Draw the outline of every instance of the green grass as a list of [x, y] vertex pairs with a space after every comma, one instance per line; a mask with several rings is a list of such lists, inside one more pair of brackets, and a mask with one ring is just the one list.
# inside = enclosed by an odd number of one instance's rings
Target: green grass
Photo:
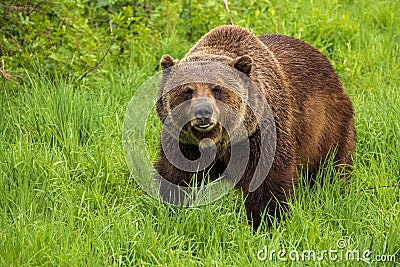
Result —
[[[377, 255], [395, 255], [395, 261], [383, 263], [372, 262], [371, 266], [398, 266], [400, 262], [400, 93], [400, 20], [396, 13], [400, 8], [400, 1], [318, 1], [305, 3], [289, 1], [274, 5], [274, 20], [269, 22], [262, 14], [240, 13], [231, 2], [230, 7], [236, 23], [254, 30], [257, 34], [274, 32], [278, 25], [281, 33], [300, 37], [322, 50], [333, 62], [354, 105], [356, 116], [357, 141], [353, 175], [348, 184], [341, 181], [317, 183], [312, 189], [303, 184], [297, 189], [292, 202], [290, 216], [268, 228], [264, 226], [256, 233], [248, 226], [241, 194], [234, 191], [212, 204], [190, 209], [171, 207], [149, 197], [136, 185], [127, 168], [122, 149], [121, 131], [126, 108], [135, 90], [154, 73], [159, 58], [164, 52], [180, 58], [193, 44], [182, 37], [160, 38], [160, 47], [140, 45], [132, 48], [132, 60], [123, 66], [113, 66], [104, 61], [101, 72], [79, 82], [43, 77], [38, 72], [22, 74], [24, 80], [17, 87], [7, 83], [0, 93], [0, 266], [118, 266], [122, 265], [205, 266], [365, 266], [365, 262], [324, 260], [298, 262], [278, 260], [277, 254], [270, 260], [260, 261], [256, 254], [263, 249], [292, 251], [314, 250], [318, 253], [324, 250], [337, 249], [337, 240], [344, 239], [347, 243], [345, 250], [371, 251], [371, 260]], [[147, 137], [151, 158], [155, 159], [159, 125], [154, 115], [148, 125]], [[335, 176], [328, 167], [321, 176]]]

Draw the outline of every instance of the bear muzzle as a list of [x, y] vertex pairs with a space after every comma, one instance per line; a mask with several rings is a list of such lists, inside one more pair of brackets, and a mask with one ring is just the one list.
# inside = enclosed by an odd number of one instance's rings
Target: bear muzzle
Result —
[[191, 120], [191, 126], [196, 130], [200, 132], [205, 132], [210, 131], [214, 127], [216, 123], [214, 119], [212, 118], [214, 113], [213, 109], [211, 105], [207, 103], [200, 103], [200, 104], [194, 107], [193, 110], [194, 119]]

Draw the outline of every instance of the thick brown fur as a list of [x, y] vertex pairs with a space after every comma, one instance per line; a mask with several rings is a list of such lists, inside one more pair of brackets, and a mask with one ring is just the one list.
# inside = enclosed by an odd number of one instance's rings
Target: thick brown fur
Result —
[[[265, 209], [269, 215], [279, 216], [279, 206], [286, 210], [286, 203], [298, 181], [298, 172], [307, 169], [310, 175], [314, 176], [331, 151], [336, 150], [334, 161], [339, 164], [350, 165], [355, 136], [352, 105], [338, 77], [327, 58], [312, 46], [294, 38], [275, 34], [257, 37], [245, 29], [237, 26], [222, 26], [212, 30], [201, 38], [182, 60], [178, 61], [167, 55], [162, 56], [161, 65], [164, 70], [177, 64], [201, 61], [213, 61], [225, 63], [247, 74], [263, 93], [264, 98], [258, 101], [266, 101], [272, 110], [276, 126], [277, 139], [275, 156], [271, 170], [262, 184], [256, 191], [249, 193], [249, 182], [259, 161], [260, 153], [260, 134], [256, 124], [257, 122], [247, 110], [237, 105], [233, 98], [220, 99], [241, 114], [248, 130], [251, 151], [249, 163], [237, 187], [242, 189], [246, 195], [245, 205], [248, 217], [252, 222], [254, 228], [258, 227], [261, 221], [261, 214]], [[169, 147], [163, 147], [156, 169], [166, 179], [177, 184], [189, 183], [193, 174], [178, 169], [168, 162], [163, 150]], [[219, 176], [226, 167], [230, 151], [229, 142], [217, 142], [217, 156], [212, 167], [206, 170], [213, 179]], [[171, 111], [172, 106], [184, 101], [178, 97], [167, 99], [167, 95], [157, 102], [157, 112], [162, 122]], [[199, 155], [199, 149], [195, 142], [181, 141], [180, 147], [183, 154], [190, 159], [196, 159]], [[205, 93], [211, 91], [214, 85], [204, 85], [201, 93], [210, 99], [216, 96]], [[220, 136], [218, 140], [224, 140], [223, 128], [214, 128], [209, 134], [219, 131]], [[208, 137], [206, 132], [197, 139]], [[200, 86], [195, 84], [191, 87]]]

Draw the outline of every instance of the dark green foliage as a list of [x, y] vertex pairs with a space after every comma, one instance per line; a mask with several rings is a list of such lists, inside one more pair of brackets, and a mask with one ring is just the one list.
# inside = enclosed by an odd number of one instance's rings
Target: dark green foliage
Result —
[[1, 4], [0, 19], [0, 55], [7, 69], [14, 70], [32, 69], [36, 66], [31, 63], [40, 62], [42, 70], [47, 73], [54, 72], [55, 69], [64, 74], [72, 71], [76, 75], [81, 74], [99, 61], [110, 46], [109, 57], [111, 61], [123, 63], [130, 55], [130, 49], [135, 44], [141, 43], [143, 47], [156, 44], [152, 40], [159, 35], [148, 34], [156, 28], [151, 21], [152, 14], [155, 10], [151, 1], [79, 1], [65, 0], [52, 2], [35, 0], [31, 1], [27, 0], [19, 1], [7, 0]]
[[[0, 58], [4, 63], [4, 68], [14, 73], [20, 73], [24, 69], [33, 70], [39, 61], [42, 72], [53, 74], [55, 69], [60, 74], [78, 77], [99, 63], [105, 54], [108, 61], [115, 65], [133, 62], [140, 66], [148, 64], [139, 55], [152, 48], [153, 52], [149, 61], [158, 60], [164, 46], [159, 47], [165, 40], [174, 39], [187, 47], [212, 28], [224, 24], [234, 23], [249, 28], [257, 34], [273, 33], [278, 32], [298, 37], [310, 42], [332, 57], [339, 70], [343, 69], [341, 54], [335, 53], [350, 44], [358, 34], [358, 23], [348, 14], [333, 18], [330, 15], [331, 10], [325, 10], [302, 1], [273, 1], [269, 2], [255, 1], [229, 1], [229, 10], [225, 8], [223, 1], [196, 1], [192, 0], [172, 1], [138, 0], [134, 1], [122, 0], [99, 0], [95, 1], [79, 0], [42, 1], [37, 0], [5, 0], [0, 5]], [[393, 23], [394, 18], [383, 19], [379, 12], [374, 19], [375, 24], [387, 28]], [[305, 10], [312, 15], [304, 19], [300, 18]], [[169, 44], [166, 47], [176, 47]]]

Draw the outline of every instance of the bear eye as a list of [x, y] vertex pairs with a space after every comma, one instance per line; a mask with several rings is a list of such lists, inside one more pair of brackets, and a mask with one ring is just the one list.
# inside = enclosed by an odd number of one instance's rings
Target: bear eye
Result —
[[184, 99], [187, 100], [191, 99], [193, 95], [193, 89], [189, 87], [186, 87], [184, 90]]
[[216, 86], [212, 89], [213, 94], [216, 96], [221, 94], [222, 92], [221, 87], [218, 85]]

